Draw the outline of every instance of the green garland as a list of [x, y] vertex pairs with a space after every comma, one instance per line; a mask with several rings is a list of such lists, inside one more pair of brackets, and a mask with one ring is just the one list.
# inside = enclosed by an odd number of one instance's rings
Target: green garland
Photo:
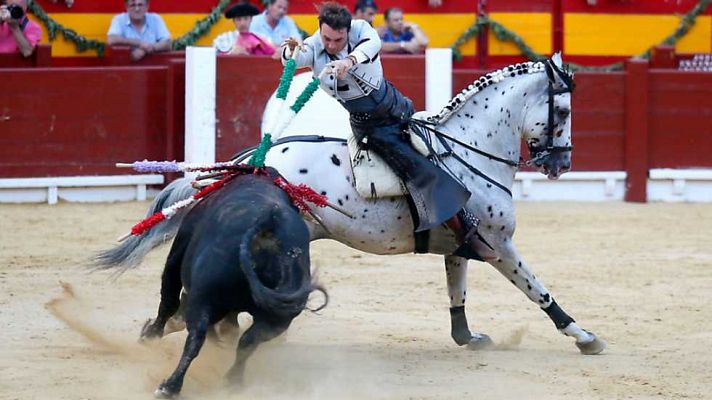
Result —
[[295, 114], [299, 112], [309, 100], [315, 92], [319, 87], [320, 82], [319, 78], [314, 78], [307, 86], [304, 90], [298, 97], [290, 108]]
[[263, 138], [255, 152], [252, 156], [248, 162], [248, 164], [253, 166], [256, 168], [260, 168], [264, 167], [265, 160], [267, 152], [269, 151], [272, 145], [271, 137], [271, 133], [266, 133]]
[[284, 70], [280, 78], [280, 82], [276, 92], [276, 98], [286, 100], [287, 95], [295, 74], [296, 68], [296, 61], [293, 59], [289, 59], [286, 63]]
[[[485, 15], [480, 15], [472, 26], [462, 33], [451, 47], [453, 51], [453, 57], [458, 61], [462, 59], [462, 54], [459, 48], [466, 42], [477, 35], [484, 26], [490, 27], [498, 40], [513, 42], [524, 56], [533, 61], [537, 61], [547, 57], [537, 53], [530, 47], [526, 43], [522, 37]], [[691, 11], [685, 15], [677, 29], [660, 43], [668, 45], [674, 45], [684, 36], [685, 36], [694, 25], [698, 16], [707, 8], [712, 0], [700, 0]], [[573, 63], [569, 64], [571, 70], [575, 71], [579, 70], [590, 71], [612, 71], [622, 69], [624, 65], [622, 61], [608, 65], [597, 67], [592, 67], [584, 66]], [[649, 59], [652, 53], [652, 46], [638, 57]]]
[[210, 14], [196, 23], [194, 28], [190, 31], [172, 42], [172, 50], [182, 50], [189, 46], [193, 45], [196, 41], [209, 32], [214, 25], [220, 20], [224, 10], [229, 4], [231, 0], [220, 0], [218, 6], [213, 9]]
[[54, 20], [33, 0], [28, 0], [28, 8], [44, 25], [48, 32], [49, 40], [52, 41], [57, 37], [57, 32], [61, 33], [64, 38], [73, 41], [78, 52], [83, 52], [90, 49], [96, 51], [100, 57], [104, 55], [105, 47], [105, 43], [96, 40], [88, 39], [75, 31], [65, 27]]

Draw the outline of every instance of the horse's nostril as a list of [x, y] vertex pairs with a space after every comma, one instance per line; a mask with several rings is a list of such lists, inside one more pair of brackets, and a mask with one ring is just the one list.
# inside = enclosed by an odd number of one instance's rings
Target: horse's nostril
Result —
[[570, 164], [564, 164], [562, 167], [563, 170], [567, 170], [567, 172], [570, 168]]

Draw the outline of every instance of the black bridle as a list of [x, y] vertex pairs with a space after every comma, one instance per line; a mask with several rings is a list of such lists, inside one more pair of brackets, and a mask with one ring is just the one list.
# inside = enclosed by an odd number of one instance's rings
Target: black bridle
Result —
[[[416, 127], [430, 131], [435, 135], [446, 151], [440, 155], [435, 152], [429, 139], [429, 135], [419, 132], [417, 128], [411, 130], [422, 138], [428, 147], [433, 158], [452, 157], [475, 174], [512, 196], [511, 190], [488, 176], [468, 163], [453, 151], [447, 141], [455, 143], [473, 152], [481, 155], [491, 160], [516, 168], [523, 164], [528, 165], [537, 165], [551, 155], [572, 150], [574, 146], [554, 146], [555, 127], [554, 116], [555, 109], [553, 96], [566, 93], [572, 93], [575, 87], [572, 77], [565, 71], [559, 68], [550, 58], [544, 61], [545, 69], [548, 79], [548, 117], [546, 134], [547, 138], [545, 143], [536, 145], [527, 143], [531, 159], [525, 163], [511, 160], [494, 155], [476, 148], [434, 128], [435, 122], [413, 119], [409, 121], [411, 127]], [[556, 89], [554, 86], [557, 75], [563, 83], [563, 87]]]
[[[573, 146], [554, 146], [555, 129], [556, 125], [554, 121], [555, 115], [554, 96], [559, 94], [572, 93], [575, 87], [572, 77], [565, 71], [559, 68], [550, 58], [544, 61], [546, 73], [548, 77], [548, 114], [547, 129], [545, 135], [547, 140], [543, 143], [539, 143], [535, 145], [531, 142], [527, 143], [531, 158], [526, 165], [539, 165], [548, 157], [553, 154], [572, 151]], [[555, 80], [557, 75], [564, 84], [561, 88], [554, 88]]]

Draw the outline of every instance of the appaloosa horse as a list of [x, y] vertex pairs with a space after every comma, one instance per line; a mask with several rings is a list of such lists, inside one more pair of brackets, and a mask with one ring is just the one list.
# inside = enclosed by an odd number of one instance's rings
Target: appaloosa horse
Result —
[[[582, 328], [564, 312], [517, 251], [512, 241], [515, 228], [515, 215], [511, 189], [520, 158], [520, 142], [527, 142], [533, 165], [553, 180], [571, 167], [571, 106], [572, 76], [563, 69], [559, 54], [547, 60], [512, 65], [479, 78], [451, 100], [441, 112], [412, 122], [414, 132], [435, 132], [432, 145], [437, 163], [463, 184], [473, 194], [465, 207], [480, 219], [479, 235], [497, 252], [497, 258], [487, 261], [548, 315], [561, 333], [572, 337], [583, 354], [597, 354], [605, 349], [606, 343]], [[362, 197], [354, 190], [346, 140], [333, 138], [285, 137], [276, 143], [267, 155], [266, 164], [277, 168], [292, 183], [304, 183], [325, 194], [357, 218], [357, 222], [329, 208], [313, 210], [323, 221], [325, 226], [309, 221], [311, 240], [330, 238], [362, 251], [377, 254], [401, 254], [416, 251], [411, 214], [405, 197], [378, 199]], [[492, 342], [486, 334], [469, 332], [465, 311], [467, 259], [451, 255], [458, 245], [452, 232], [443, 226], [430, 231], [428, 240], [418, 246], [420, 251], [444, 255], [451, 308], [452, 336], [456, 343], [474, 349], [488, 345]], [[105, 268], [134, 266], [154, 247], [173, 236], [179, 223], [178, 216], [140, 237], [134, 238], [100, 254], [98, 264]], [[193, 193], [190, 180], [182, 179], [173, 182], [158, 195], [148, 213], [154, 212]], [[248, 151], [235, 158], [242, 161], [250, 155]]]

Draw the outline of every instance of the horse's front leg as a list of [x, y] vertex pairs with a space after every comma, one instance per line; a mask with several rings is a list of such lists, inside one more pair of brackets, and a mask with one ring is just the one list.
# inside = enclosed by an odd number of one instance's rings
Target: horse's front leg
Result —
[[492, 340], [488, 335], [481, 333], [470, 333], [465, 311], [467, 276], [467, 259], [460, 257], [449, 255], [445, 257], [445, 264], [448, 292], [450, 300], [451, 332], [451, 336], [459, 346], [467, 345], [468, 349], [475, 350], [486, 348], [492, 345]]
[[576, 345], [583, 354], [598, 354], [606, 348], [606, 342], [598, 338], [592, 333], [582, 329], [576, 323], [556, 302], [553, 297], [541, 282], [537, 279], [511, 243], [508, 237], [506, 245], [496, 246], [500, 257], [495, 260], [489, 262], [532, 301], [541, 307], [561, 333], [576, 339]]

